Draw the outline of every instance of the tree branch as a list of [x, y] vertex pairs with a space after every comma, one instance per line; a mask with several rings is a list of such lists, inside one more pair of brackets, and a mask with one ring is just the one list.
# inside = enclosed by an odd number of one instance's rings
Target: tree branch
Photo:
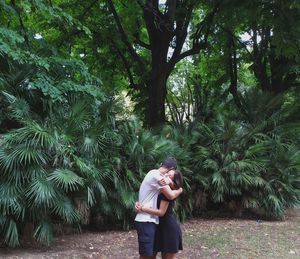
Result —
[[142, 1], [138, 0], [136, 0], [137, 4], [141, 7], [142, 10], [144, 7], [144, 3], [143, 5]]
[[22, 33], [24, 37], [27, 47], [30, 49], [29, 38], [28, 40], [27, 30], [24, 25], [22, 18], [17, 6], [16, 5], [15, 0], [11, 0], [11, 2], [18, 16], [20, 25], [21, 27], [21, 31], [23, 31], [23, 33]]
[[151, 49], [150, 45], [146, 43], [141, 40], [140, 41], [139, 35], [134, 35], [136, 36], [135, 39], [134, 43], [135, 43], [141, 46], [142, 47], [147, 48], [145, 49], [151, 50]]
[[134, 85], [134, 80], [132, 74], [130, 70], [130, 66], [122, 52], [117, 48], [116, 49], [116, 50], [121, 59], [123, 63], [129, 79], [131, 85]]
[[176, 44], [171, 60], [174, 56], [174, 58], [179, 55], [181, 51], [187, 35], [188, 25], [189, 25], [194, 5], [189, 5], [186, 15], [185, 19], [180, 21], [178, 19], [176, 22], [176, 28], [174, 34], [174, 35], [176, 38]]
[[90, 3], [90, 4], [85, 10], [78, 18], [79, 21], [81, 21], [90, 10], [98, 1], [99, 0], [95, 0]]
[[[60, 42], [58, 46], [59, 47], [60, 47], [64, 44], [65, 40], [71, 37], [72, 36], [77, 35], [83, 32], [83, 31], [76, 28], [73, 29], [68, 33], [64, 35], [64, 36]], [[81, 22], [82, 22], [82, 21], [85, 17], [86, 15], [91, 9], [99, 0], [95, 0], [90, 3], [90, 4], [84, 11], [77, 19]]]
[[172, 57], [168, 63], [169, 67], [169, 71], [170, 70], [174, 67], [177, 62], [178, 64], [178, 62], [186, 57], [197, 54], [201, 51], [200, 50], [205, 48], [206, 46], [206, 44], [201, 43], [196, 45], [195, 45], [190, 49], [182, 53], [181, 53], [175, 57]]
[[240, 45], [244, 48], [251, 59], [254, 60], [254, 58], [251, 52], [247, 49], [247, 45], [242, 41], [241, 41], [239, 37], [234, 34], [231, 30], [219, 24], [218, 25], [219, 27], [227, 33], [231, 35], [239, 44]]
[[196, 31], [195, 35], [195, 39], [193, 42], [194, 45], [198, 44], [202, 33], [206, 26], [206, 30], [204, 34], [204, 39], [203, 41], [206, 45], [207, 42], [211, 27], [215, 16], [219, 10], [220, 6], [222, 2], [223, 1], [219, 0], [215, 5], [212, 11], [206, 16], [204, 20], [200, 23], [201, 25]]
[[109, 0], [107, 1], [117, 25], [119, 33], [120, 33], [121, 37], [121, 39], [125, 45], [128, 51], [134, 60], [135, 61], [140, 65], [143, 70], [144, 70], [144, 65], [138, 54], [137, 54], [129, 40], [124, 30], [119, 17], [116, 10], [112, 0]]
[[151, 39], [155, 38], [156, 29], [154, 25], [155, 25], [155, 14], [158, 10], [154, 7], [152, 2], [151, 0], [147, 0], [147, 1], [143, 8], [144, 18], [146, 25], [146, 26], [150, 41], [150, 46], [151, 44]]
[[[200, 24], [199, 28], [196, 30], [195, 35], [195, 39], [193, 40], [193, 44], [192, 48], [182, 53], [177, 53], [177, 55], [172, 57], [168, 63], [169, 70], [170, 72], [175, 65], [175, 64], [184, 58], [188, 56], [198, 54], [202, 48], [203, 50], [207, 45], [208, 38], [213, 21], [215, 16], [219, 10], [222, 1], [218, 1], [215, 5], [213, 9], [205, 18]], [[205, 28], [206, 26], [206, 30], [204, 34], [204, 39], [200, 40], [202, 33]]]

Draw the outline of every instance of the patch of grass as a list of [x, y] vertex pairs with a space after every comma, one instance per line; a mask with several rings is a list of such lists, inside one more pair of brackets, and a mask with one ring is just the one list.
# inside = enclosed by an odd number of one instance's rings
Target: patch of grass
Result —
[[201, 258], [273, 258], [288, 258], [292, 259], [300, 258], [300, 221], [298, 217], [295, 220], [272, 222], [263, 221], [258, 223], [253, 220], [200, 220], [191, 221], [183, 226], [185, 250], [200, 250]]

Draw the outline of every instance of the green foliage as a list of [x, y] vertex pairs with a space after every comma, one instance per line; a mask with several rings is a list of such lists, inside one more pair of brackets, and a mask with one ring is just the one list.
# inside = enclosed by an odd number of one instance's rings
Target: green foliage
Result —
[[[51, 219], [55, 215], [62, 219], [66, 224], [77, 224], [81, 220], [79, 212], [75, 202], [76, 197], [83, 197], [89, 205], [94, 204], [86, 194], [97, 193], [104, 194], [108, 187], [103, 187], [109, 179], [106, 175], [101, 174], [98, 170], [92, 170], [97, 166], [94, 160], [85, 161], [85, 153], [79, 150], [87, 135], [96, 130], [92, 115], [88, 111], [89, 106], [80, 101], [63, 105], [44, 121], [33, 121], [31, 116], [21, 117], [18, 112], [18, 97], [6, 94], [6, 96], [12, 104], [12, 111], [11, 116], [20, 121], [24, 125], [3, 135], [0, 153], [1, 181], [1, 194], [0, 204], [2, 215], [6, 220], [2, 227], [5, 237], [5, 242], [12, 246], [18, 245], [18, 236], [22, 228], [22, 224], [17, 225], [13, 219], [17, 219], [21, 223], [31, 222], [36, 226], [35, 235], [37, 240], [49, 243], [52, 239], [53, 229], [53, 223]], [[110, 138], [103, 137], [101, 142], [96, 141], [95, 145], [103, 148], [104, 140], [110, 142]], [[96, 133], [105, 135], [105, 129], [100, 123]], [[48, 219], [44, 223], [38, 224], [45, 219]], [[76, 124], [73, 122], [77, 118]]]
[[[199, 159], [199, 165], [207, 181], [205, 188], [211, 200], [217, 203], [222, 203], [226, 206], [233, 201], [238, 205], [237, 210], [248, 209], [263, 209], [265, 215], [272, 217], [282, 217], [286, 208], [298, 206], [300, 201], [299, 190], [299, 168], [298, 166], [299, 154], [295, 145], [292, 141], [294, 137], [291, 138], [286, 135], [282, 135], [281, 127], [285, 127], [287, 117], [292, 115], [280, 108], [282, 102], [278, 102], [282, 98], [261, 94], [254, 93], [249, 100], [256, 100], [254, 105], [248, 104], [248, 111], [256, 115], [245, 117], [249, 121], [243, 121], [239, 120], [233, 121], [231, 118], [221, 117], [210, 125], [200, 124], [198, 130], [200, 134], [199, 143], [194, 153], [195, 159]], [[259, 111], [268, 102], [268, 110]], [[291, 131], [295, 131], [298, 127], [294, 127]]]
[[[21, 35], [11, 28], [1, 27], [1, 38], [3, 42], [0, 51], [1, 63], [1, 112], [5, 114], [1, 119], [1, 133], [0, 162], [0, 183], [1, 187], [0, 198], [1, 223], [0, 230], [4, 242], [10, 246], [20, 245], [21, 235], [26, 235], [26, 224], [32, 224], [34, 228], [34, 237], [39, 241], [49, 245], [53, 239], [54, 225], [58, 220], [74, 226], [78, 225], [82, 220], [78, 205], [78, 198], [89, 206], [94, 205], [96, 195], [102, 199], [105, 195], [112, 177], [108, 173], [99, 171], [105, 158], [103, 151], [107, 146], [112, 146], [116, 134], [111, 130], [114, 126], [113, 119], [110, 115], [111, 109], [110, 101], [100, 88], [101, 84], [99, 79], [92, 76], [82, 61], [69, 57], [65, 58], [60, 55], [51, 47], [44, 49], [45, 40], [36, 40], [31, 34]], [[6, 9], [13, 14], [10, 19], [15, 23], [18, 14], [10, 9]], [[94, 139], [93, 143], [90, 142], [87, 149], [87, 139]], [[32, 43], [34, 48], [28, 47]]]
[[[90, 4], [83, 1], [0, 1], [0, 236], [4, 243], [12, 247], [19, 246], [29, 224], [34, 227], [33, 235], [36, 240], [49, 245], [53, 240], [57, 223], [80, 227], [94, 214], [103, 219], [102, 224], [127, 229], [132, 226], [133, 208], [141, 181], [149, 170], [156, 167], [167, 156], [175, 156], [184, 177], [184, 192], [178, 200], [176, 209], [180, 219], [197, 215], [212, 204], [224, 208], [234, 207], [235, 213], [250, 210], [272, 217], [281, 218], [287, 208], [299, 206], [300, 200], [300, 153], [299, 92], [298, 27], [299, 4], [293, 0], [268, 3], [261, 1], [223, 1], [208, 33], [207, 42], [202, 46], [196, 39], [196, 33], [207, 29], [207, 19], [200, 23], [216, 2], [178, 1], [177, 25], [184, 22], [188, 4], [194, 3], [187, 37], [181, 38], [184, 49], [199, 43], [202, 49], [199, 55], [178, 63], [168, 82], [166, 111], [170, 125], [154, 130], [145, 130], [138, 119], [132, 119], [123, 102], [116, 103], [121, 90], [134, 97], [130, 105], [137, 108], [135, 115], [145, 113], [145, 103], [150, 90], [144, 88], [150, 80], [151, 52], [138, 44], [148, 45], [150, 39], [139, 2], [126, 3], [114, 1], [129, 44], [134, 43], [133, 48], [137, 56], [127, 53], [128, 48], [120, 34], [106, 2], [94, 1]], [[182, 36], [177, 30], [163, 53], [168, 53], [168, 48], [176, 49], [176, 40]], [[155, 16], [155, 29], [165, 27], [160, 18]], [[242, 39], [246, 32], [250, 32], [249, 40]], [[163, 13], [165, 5], [161, 4], [157, 10]], [[235, 56], [235, 71], [231, 63]], [[138, 66], [134, 57], [142, 60]], [[235, 81], [230, 72], [236, 72]], [[164, 66], [155, 68], [162, 72]], [[241, 102], [239, 107], [236, 98]]]

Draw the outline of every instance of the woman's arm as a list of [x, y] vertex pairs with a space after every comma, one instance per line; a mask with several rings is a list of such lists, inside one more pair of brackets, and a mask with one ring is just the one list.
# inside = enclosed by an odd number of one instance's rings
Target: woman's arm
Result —
[[143, 212], [154, 215], [162, 217], [160, 216], [162, 216], [166, 213], [169, 203], [168, 201], [162, 200], [161, 200], [159, 209], [156, 209], [144, 207], [138, 203], [135, 204], [135, 208], [137, 212]]
[[177, 190], [172, 190], [169, 185], [167, 185], [160, 189], [160, 191], [163, 195], [164, 193], [164, 195], [167, 199], [172, 200], [176, 199], [183, 191], [182, 187]]

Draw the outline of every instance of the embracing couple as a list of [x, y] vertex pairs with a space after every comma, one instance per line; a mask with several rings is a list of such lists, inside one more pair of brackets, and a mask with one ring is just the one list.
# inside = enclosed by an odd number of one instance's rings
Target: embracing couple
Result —
[[182, 187], [183, 179], [182, 175], [177, 169], [177, 163], [175, 158], [168, 158], [163, 161], [158, 169], [154, 169], [148, 172], [143, 181], [140, 187], [139, 194], [139, 201], [134, 205], [137, 212], [135, 220], [135, 227], [137, 231], [138, 237], [140, 259], [155, 258], [157, 253], [161, 252], [163, 259], [171, 259], [175, 258], [177, 252], [182, 249], [182, 233], [173, 210], [174, 205], [174, 201], [183, 191]]

